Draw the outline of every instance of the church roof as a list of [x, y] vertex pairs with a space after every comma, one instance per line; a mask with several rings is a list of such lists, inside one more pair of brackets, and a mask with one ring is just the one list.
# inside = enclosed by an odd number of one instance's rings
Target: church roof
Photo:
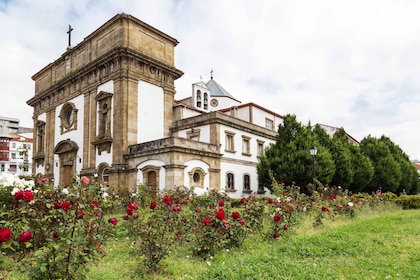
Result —
[[221, 86], [212, 78], [206, 84], [206, 86], [210, 89], [211, 93], [211, 96], [216, 97], [228, 97], [234, 99], [235, 99], [234, 97]]

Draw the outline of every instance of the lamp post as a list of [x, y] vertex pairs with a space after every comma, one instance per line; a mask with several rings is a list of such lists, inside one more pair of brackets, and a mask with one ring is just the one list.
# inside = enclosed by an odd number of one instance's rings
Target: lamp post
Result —
[[309, 150], [310, 154], [313, 158], [313, 181], [315, 184], [316, 172], [316, 167], [315, 165], [317, 152], [318, 152], [317, 148], [313, 145], [312, 145]]

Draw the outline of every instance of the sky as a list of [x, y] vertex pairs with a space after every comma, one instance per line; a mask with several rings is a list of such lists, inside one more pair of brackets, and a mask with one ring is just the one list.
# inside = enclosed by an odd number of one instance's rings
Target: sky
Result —
[[72, 46], [76, 45], [105, 22], [119, 13], [128, 13], [180, 41], [175, 50], [175, 66], [185, 74], [175, 82], [177, 100], [191, 95], [192, 84], [201, 80], [208, 81], [212, 69], [214, 79], [232, 95], [243, 103], [254, 102], [281, 115], [292, 114], [303, 124], [323, 124], [345, 129], [348, 134], [360, 141], [369, 135], [378, 138], [385, 134], [413, 160], [420, 159], [420, 15], [420, 1], [400, 0], [316, 0], [199, 0], [71, 0], [0, 0], [0, 60], [1, 106], [0, 115], [20, 119], [21, 126], [31, 127], [33, 109], [25, 103], [34, 96], [34, 82], [30, 77], [65, 53], [68, 43], [68, 25], [72, 25]]

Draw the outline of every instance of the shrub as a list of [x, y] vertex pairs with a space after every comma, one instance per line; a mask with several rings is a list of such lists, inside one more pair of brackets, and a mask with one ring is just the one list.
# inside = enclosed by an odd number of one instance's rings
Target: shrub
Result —
[[66, 188], [59, 188], [55, 189], [49, 184], [47, 179], [43, 179], [38, 182], [33, 192], [29, 190], [16, 190], [12, 193], [16, 204], [12, 210], [1, 213], [0, 227], [11, 229], [11, 239], [7, 242], [2, 242], [4, 252], [19, 261], [22, 271], [27, 272], [30, 279], [69, 279], [82, 278], [85, 273], [86, 264], [96, 260], [100, 256], [101, 246], [113, 229], [114, 225], [104, 221], [100, 204], [100, 193], [97, 184], [89, 184], [88, 178], [83, 178], [86, 185], [80, 186], [75, 184]]
[[420, 209], [420, 195], [401, 195], [401, 196], [394, 198], [394, 201], [400, 206], [404, 209]]

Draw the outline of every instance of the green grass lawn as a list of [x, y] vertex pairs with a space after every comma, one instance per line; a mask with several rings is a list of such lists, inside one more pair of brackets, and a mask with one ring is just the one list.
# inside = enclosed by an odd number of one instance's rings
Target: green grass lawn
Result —
[[[95, 265], [90, 265], [87, 279], [93, 280], [158, 279], [306, 279], [420, 279], [420, 210], [396, 210], [356, 217], [352, 220], [329, 222], [325, 222], [323, 228], [313, 229], [311, 220], [303, 221], [295, 230], [295, 234], [288, 238], [267, 241], [258, 236], [251, 236], [241, 248], [222, 251], [213, 258], [206, 261], [191, 257], [191, 253], [184, 247], [175, 247], [170, 256], [162, 261], [162, 272], [157, 275], [144, 274], [139, 268], [139, 259], [131, 253], [131, 242], [121, 230], [105, 247], [106, 256]], [[24, 279], [16, 272], [0, 273], [0, 279]]]

